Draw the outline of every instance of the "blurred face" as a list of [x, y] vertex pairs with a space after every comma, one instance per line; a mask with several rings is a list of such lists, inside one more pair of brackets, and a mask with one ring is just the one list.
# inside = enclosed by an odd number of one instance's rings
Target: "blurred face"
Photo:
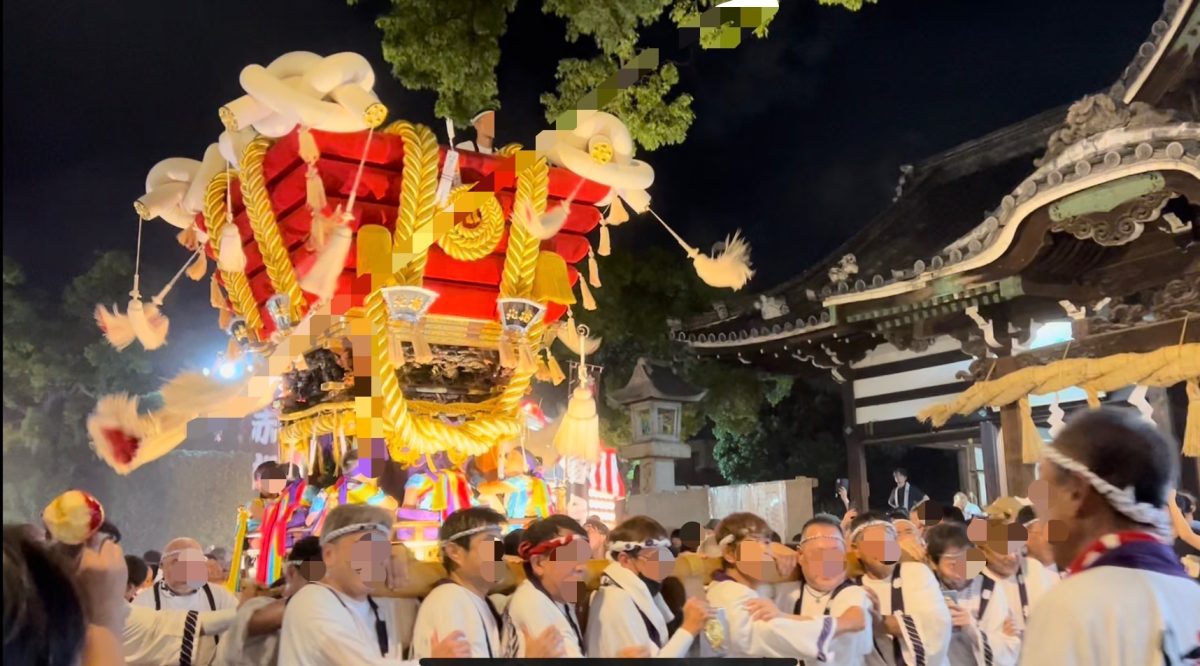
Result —
[[186, 594], [194, 591], [208, 581], [209, 570], [208, 565], [209, 561], [199, 549], [188, 548], [164, 557], [163, 562], [163, 578], [168, 587], [177, 593]]
[[475, 126], [477, 133], [477, 138], [482, 139], [486, 139], [490, 142], [495, 136], [495, 113], [487, 113], [477, 120]]
[[1019, 525], [985, 521], [977, 518], [968, 525], [968, 535], [974, 543], [981, 544], [980, 548], [988, 568], [995, 574], [1003, 578], [1014, 575], [1019, 570], [1020, 558], [1027, 538], [1025, 528]]
[[864, 530], [858, 535], [858, 539], [853, 546], [854, 550], [867, 572], [876, 578], [884, 578], [891, 574], [900, 557], [900, 548], [896, 539], [885, 525], [875, 525]]
[[773, 582], [781, 578], [778, 569], [778, 565], [771, 553], [771, 546], [770, 535], [766, 533], [748, 535], [735, 544], [728, 545], [724, 550], [724, 556], [727, 562], [733, 564], [736, 571], [753, 583], [762, 583]]
[[[549, 595], [558, 602], [575, 603], [579, 600], [579, 590], [584, 580], [585, 563], [590, 559], [590, 547], [584, 540], [576, 539], [569, 543], [562, 545], [550, 553], [534, 556], [530, 561], [533, 571]], [[567, 530], [560, 530], [559, 536], [564, 537], [573, 534]]]
[[1040, 480], [1044, 485], [1040, 484], [1036, 495], [1031, 491], [1030, 495], [1034, 502], [1038, 515], [1045, 516], [1047, 540], [1053, 552], [1054, 560], [1060, 569], [1065, 570], [1085, 546], [1074, 528], [1086, 495], [1086, 483], [1051, 462], [1044, 460], [1039, 463]]
[[391, 560], [391, 544], [386, 536], [376, 531], [345, 535], [322, 549], [328, 577], [332, 578], [343, 591], [356, 597], [367, 595], [372, 585], [383, 584], [386, 580], [387, 570]]
[[268, 496], [277, 496], [282, 492], [286, 484], [286, 480], [271, 473], [259, 477], [256, 481], [256, 488], [261, 495]]
[[670, 575], [674, 569], [675, 558], [669, 549], [662, 547], [647, 547], [640, 549], [633, 554], [623, 553], [618, 556], [618, 562], [642, 576], [653, 581], [660, 582]]
[[845, 578], [846, 572], [845, 561], [846, 551], [840, 528], [829, 525], [817, 524], [809, 527], [804, 534], [804, 544], [798, 549], [799, 561], [805, 582], [812, 588], [821, 592], [827, 592], [837, 587]]
[[893, 477], [895, 481], [898, 486], [902, 485], [906, 482], [907, 478], [903, 473], [897, 471], [893, 473]]
[[302, 562], [298, 565], [288, 565], [285, 570], [285, 586], [283, 594], [284, 598], [289, 598], [305, 585], [313, 581], [318, 581], [324, 576], [325, 570], [324, 562]]
[[1047, 524], [1041, 520], [1037, 520], [1029, 525], [1028, 530], [1028, 539], [1027, 546], [1029, 556], [1044, 564], [1048, 564], [1053, 562], [1053, 551], [1050, 545], [1049, 538], [1049, 532]]
[[447, 544], [445, 551], [447, 556], [456, 564], [455, 574], [470, 582], [489, 588], [503, 581], [507, 573], [507, 565], [503, 560], [504, 549], [501, 533], [501, 528], [497, 525], [484, 532], [472, 535], [468, 542], [468, 548], [464, 548], [455, 543]]
[[970, 579], [967, 573], [967, 552], [965, 548], [952, 547], [947, 549], [937, 563], [935, 568], [938, 576], [945, 587], [954, 590], [960, 590], [965, 589]]

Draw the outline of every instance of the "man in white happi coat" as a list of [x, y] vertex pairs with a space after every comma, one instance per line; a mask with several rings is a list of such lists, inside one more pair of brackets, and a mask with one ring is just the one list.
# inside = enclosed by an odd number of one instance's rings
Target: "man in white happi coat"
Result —
[[[347, 504], [334, 507], [326, 517], [320, 540], [325, 574], [320, 581], [305, 585], [289, 599], [284, 614], [280, 640], [279, 663], [289, 666], [367, 666], [402, 663], [416, 666], [416, 661], [404, 662], [394, 605], [386, 599], [377, 599], [370, 594], [372, 587], [389, 583], [402, 573], [395, 568], [400, 559], [394, 558], [390, 540], [395, 515], [385, 508], [368, 505]], [[431, 651], [434, 658], [455, 658], [467, 656], [469, 650], [460, 634], [440, 639]]]
[[[818, 514], [805, 523], [800, 533], [798, 556], [801, 577], [799, 581], [776, 584], [776, 602], [781, 611], [806, 619], [839, 615], [851, 608], [859, 608], [867, 618], [872, 610], [872, 603], [862, 586], [847, 578], [846, 563], [846, 545], [839, 519], [829, 514]], [[872, 625], [866, 622], [862, 630], [840, 634], [833, 641], [831, 654], [825, 663], [836, 665], [855, 666], [862, 664], [865, 657], [873, 650]]]
[[[149, 588], [143, 590], [133, 599], [132, 606], [158, 610], [207, 612], [236, 609], [238, 605], [236, 597], [223, 586], [208, 584], [207, 559], [198, 541], [188, 538], [177, 538], [166, 544], [161, 561], [161, 579]], [[188, 666], [206, 666], [213, 662], [216, 652], [218, 637], [207, 633], [201, 635], [199, 622], [186, 623], [180, 641], [189, 645]], [[162, 663], [172, 665], [179, 662], [174, 659]]]
[[[983, 570], [957, 587], [957, 597], [947, 603], [955, 627], [969, 628], [976, 641], [973, 659], [965, 662], [951, 662], [952, 666], [961, 663], [984, 666], [1016, 666], [1019, 657], [1023, 636], [1029, 616], [1039, 601], [1058, 579], [1034, 559], [1024, 555], [1025, 532], [1022, 526], [995, 519], [989, 520], [975, 519], [966, 530], [985, 564]], [[943, 576], [943, 583], [952, 583], [956, 578]]]
[[625, 520], [609, 533], [606, 546], [610, 562], [601, 577], [599, 589], [592, 596], [585, 638], [587, 655], [592, 658], [620, 658], [638, 647], [646, 647], [646, 656], [661, 658], [682, 658], [687, 656], [695, 638], [699, 636], [709, 615], [708, 603], [698, 598], [688, 599], [684, 606], [681, 626], [672, 635], [667, 626], [674, 618], [661, 593], [663, 582], [674, 568], [675, 562], [666, 530], [657, 521], [645, 516], [635, 516]]
[[714, 534], [722, 557], [722, 569], [715, 573], [705, 595], [717, 615], [714, 627], [706, 626], [700, 656], [792, 658], [824, 662], [832, 658], [833, 643], [838, 636], [863, 630], [869, 620], [861, 608], [848, 607], [835, 617], [831, 614], [804, 619], [780, 611], [773, 596], [773, 585], [786, 579], [795, 565], [788, 566], [772, 552], [771, 530], [762, 517], [749, 513], [733, 513], [721, 521]]
[[1053, 587], [1039, 603], [1029, 621], [1020, 663], [1028, 665], [1106, 666], [1195, 664], [1200, 661], [1200, 586], [1188, 578], [1168, 542], [1172, 535], [1165, 506], [1168, 492], [1177, 479], [1177, 445], [1137, 416], [1106, 408], [1082, 414], [1067, 425], [1050, 446], [1043, 448], [1039, 477], [1047, 482], [1046, 506], [1037, 508], [1048, 521], [1057, 564], [1067, 571], [1067, 578]]
[[534, 638], [545, 639], [547, 632], [557, 635], [560, 651], [559, 657], [580, 658], [585, 655], [585, 644], [576, 606], [584, 586], [584, 567], [591, 554], [586, 532], [578, 522], [566, 515], [557, 514], [528, 524], [518, 550], [527, 578], [515, 589], [504, 610], [502, 643], [504, 656], [511, 658], [533, 658], [531, 642]]
[[874, 649], [866, 656], [865, 663], [875, 666], [939, 666], [943, 664], [951, 633], [950, 616], [936, 579], [928, 566], [922, 562], [900, 561], [901, 550], [894, 527], [881, 513], [872, 511], [858, 515], [850, 524], [850, 547], [865, 571], [860, 583], [877, 600], [880, 616], [873, 628]]

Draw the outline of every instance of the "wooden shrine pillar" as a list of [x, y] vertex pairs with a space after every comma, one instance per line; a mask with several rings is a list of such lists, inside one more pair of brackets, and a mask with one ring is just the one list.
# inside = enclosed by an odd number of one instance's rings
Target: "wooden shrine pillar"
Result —
[[841, 371], [845, 378], [842, 388], [844, 423], [843, 431], [846, 438], [847, 462], [847, 477], [850, 483], [849, 494], [852, 506], [863, 512], [869, 508], [869, 488], [866, 463], [866, 448], [861, 428], [857, 426], [853, 382], [853, 369], [847, 365], [842, 367]]
[[[1023, 463], [1022, 448], [1023, 428], [1019, 406], [1016, 402], [1000, 407], [1000, 423], [1002, 439], [1000, 455], [1004, 457], [1006, 478], [1006, 495], [1025, 497], [1029, 486], [1034, 479], [1034, 466]], [[999, 361], [1011, 357], [1013, 352], [1013, 338], [1009, 330], [1009, 321], [1002, 311], [993, 316], [993, 325], [996, 339], [1003, 347], [996, 350]]]
[[1024, 464], [1022, 454], [1022, 435], [1023, 431], [1020, 408], [1016, 402], [1002, 407], [1000, 411], [1000, 418], [1002, 441], [1002, 453], [1005, 464], [1007, 496], [1026, 496], [1029, 485], [1034, 479], [1033, 465]]

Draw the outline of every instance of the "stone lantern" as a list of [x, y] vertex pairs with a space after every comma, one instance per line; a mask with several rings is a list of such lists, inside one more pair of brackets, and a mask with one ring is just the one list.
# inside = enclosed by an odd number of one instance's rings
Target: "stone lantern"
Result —
[[651, 493], [675, 490], [674, 467], [676, 459], [691, 458], [691, 448], [680, 438], [682, 408], [685, 403], [696, 403], [705, 396], [706, 390], [694, 386], [675, 375], [668, 365], [640, 358], [627, 385], [611, 393], [609, 399], [628, 408], [631, 421], [631, 443], [621, 449], [621, 457], [633, 461], [639, 461], [638, 493]]

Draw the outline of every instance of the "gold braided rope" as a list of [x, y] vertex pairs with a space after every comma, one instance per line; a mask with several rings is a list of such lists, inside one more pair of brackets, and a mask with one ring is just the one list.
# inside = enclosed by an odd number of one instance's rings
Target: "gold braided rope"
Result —
[[524, 147], [519, 143], [514, 143], [516, 142], [507, 144], [498, 150], [496, 154], [502, 157], [510, 157], [521, 151]]
[[356, 425], [356, 415], [353, 409], [327, 412], [301, 419], [288, 422], [281, 425], [278, 436], [278, 441], [281, 448], [293, 448], [298, 452], [306, 451], [308, 442], [314, 434], [318, 436], [334, 434], [338, 432], [345, 434], [352, 434]]
[[[235, 311], [246, 322], [248, 330], [257, 338], [264, 326], [248, 281], [243, 271], [229, 271], [221, 270], [220, 272], [229, 298]], [[219, 244], [222, 230], [226, 222], [226, 190], [230, 184], [231, 177], [225, 173], [218, 173], [206, 187], [205, 214], [209, 243], [215, 254], [219, 254]]]
[[288, 295], [292, 322], [298, 322], [302, 318], [306, 307], [305, 298], [296, 278], [294, 266], [283, 242], [266, 184], [263, 165], [267, 151], [273, 143], [268, 138], [260, 137], [250, 142], [245, 148], [242, 159], [242, 174], [247, 214], [268, 275], [275, 293]]
[[[475, 419], [458, 426], [449, 425], [435, 418], [417, 415], [409, 411], [407, 402], [400, 387], [388, 349], [388, 313], [381, 294], [378, 290], [368, 295], [365, 306], [372, 329], [372, 364], [383, 404], [383, 428], [392, 459], [411, 459], [413, 455], [426, 455], [445, 450], [464, 455], [480, 455], [499, 442], [515, 437], [520, 431], [520, 422], [514, 409]], [[500, 400], [511, 402], [511, 395], [517, 388], [511, 382]]]
[[404, 147], [403, 170], [400, 200], [393, 240], [393, 251], [415, 254], [414, 258], [398, 271], [396, 278], [403, 285], [421, 285], [428, 256], [428, 250], [433, 241], [432, 221], [436, 212], [436, 194], [439, 177], [438, 169], [439, 149], [435, 135], [428, 127], [399, 121], [386, 127], [384, 133], [401, 136]]
[[548, 194], [548, 166], [544, 157], [538, 157], [533, 163], [519, 173], [516, 196], [514, 200], [508, 243], [500, 288], [500, 296], [508, 298], [529, 298], [531, 292], [541, 241], [529, 232], [525, 220], [538, 218], [545, 212]]
[[[448, 256], [460, 261], [475, 261], [491, 254], [499, 244], [503, 236], [505, 225], [503, 210], [494, 195], [489, 195], [479, 210], [470, 214], [466, 221], [457, 223], [444, 235], [438, 240], [438, 244]], [[450, 198], [451, 206], [456, 196], [459, 192], [452, 192]], [[464, 185], [460, 192], [471, 187]], [[468, 227], [468, 222], [475, 226]]]

